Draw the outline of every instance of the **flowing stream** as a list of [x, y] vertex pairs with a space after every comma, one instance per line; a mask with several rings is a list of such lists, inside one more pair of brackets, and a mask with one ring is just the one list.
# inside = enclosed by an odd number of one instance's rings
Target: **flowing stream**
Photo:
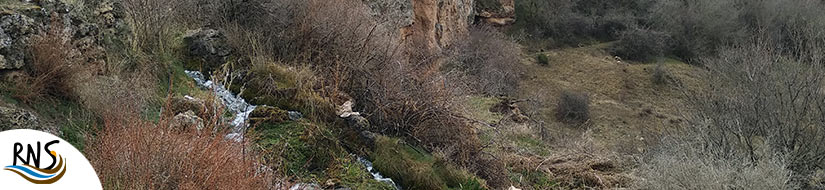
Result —
[[[198, 71], [185, 71], [186, 75], [192, 78], [199, 87], [212, 90], [220, 99], [227, 109], [234, 115], [231, 124], [232, 128], [232, 132], [224, 137], [239, 142], [243, 140], [243, 133], [246, 129], [248, 125], [248, 118], [250, 113], [257, 107], [248, 103], [241, 97], [232, 93], [222, 85], [206, 79], [202, 73]], [[362, 164], [373, 177], [377, 181], [391, 185], [398, 190], [403, 189], [391, 179], [382, 176], [378, 171], [374, 170], [372, 163], [368, 159], [353, 155], [356, 157], [358, 162]], [[293, 111], [288, 111], [290, 119], [295, 120], [300, 119], [301, 113]]]

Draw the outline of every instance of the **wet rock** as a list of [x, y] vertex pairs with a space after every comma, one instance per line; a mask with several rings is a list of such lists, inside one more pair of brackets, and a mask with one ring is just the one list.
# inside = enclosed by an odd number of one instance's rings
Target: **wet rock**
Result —
[[283, 110], [276, 107], [266, 106], [258, 106], [250, 113], [249, 118], [250, 124], [255, 125], [261, 123], [269, 123], [273, 124], [282, 123], [290, 119], [288, 112]]
[[201, 62], [203, 70], [210, 73], [213, 70], [226, 62], [232, 51], [232, 50], [227, 43], [224, 35], [219, 31], [212, 29], [198, 29], [188, 31], [184, 36], [184, 42], [187, 48], [188, 56]]
[[172, 123], [170, 126], [174, 129], [183, 130], [185, 130], [193, 127], [199, 131], [203, 129], [204, 127], [204, 120], [196, 115], [193, 111], [187, 111], [185, 112], [177, 115], [173, 118]]
[[295, 111], [288, 111], [288, 116], [290, 120], [296, 121], [301, 119], [302, 117], [303, 119], [303, 114], [299, 112]]

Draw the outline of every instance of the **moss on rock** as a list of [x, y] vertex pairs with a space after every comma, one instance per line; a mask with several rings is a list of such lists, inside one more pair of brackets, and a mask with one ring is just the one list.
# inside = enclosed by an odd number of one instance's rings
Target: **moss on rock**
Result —
[[289, 119], [288, 112], [276, 107], [266, 106], [257, 106], [250, 114], [249, 119], [251, 124], [255, 125], [261, 123], [278, 124], [286, 121]]

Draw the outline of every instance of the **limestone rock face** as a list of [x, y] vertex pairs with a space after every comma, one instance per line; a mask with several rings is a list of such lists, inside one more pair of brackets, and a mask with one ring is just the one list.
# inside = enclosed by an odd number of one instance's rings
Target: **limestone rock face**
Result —
[[19, 69], [23, 67], [25, 63], [26, 49], [30, 36], [36, 32], [38, 28], [33, 19], [25, 15], [17, 13], [6, 15], [0, 15], [0, 59], [0, 70]]
[[33, 112], [23, 109], [10, 106], [4, 106], [0, 105], [0, 131], [10, 130], [17, 129], [30, 129], [41, 130], [53, 134], [58, 134], [56, 127], [49, 124], [41, 121]]
[[474, 0], [412, 0], [414, 18], [414, 22], [411, 26], [400, 29], [402, 34], [410, 45], [414, 48], [430, 50], [430, 53], [436, 53], [440, 52], [442, 48], [452, 44], [462, 36], [467, 34], [468, 30], [474, 19]]
[[378, 20], [379, 23], [384, 23], [387, 28], [392, 28], [396, 29], [400, 28], [407, 27], [413, 24], [413, 15], [412, 0], [364, 0], [364, 2], [371, 10], [371, 15]]
[[[84, 7], [79, 7], [61, 0], [42, 0], [40, 1], [24, 1], [22, 5], [11, 7], [4, 7], [0, 14], [0, 70], [19, 70], [31, 61], [27, 51], [33, 36], [44, 33], [56, 24], [62, 25], [62, 34], [73, 46], [71, 51], [76, 52], [74, 56], [85, 58], [87, 63], [99, 63], [105, 60], [105, 51], [100, 44], [105, 35], [125, 35], [126, 33], [121, 9], [112, 2], [107, 0], [95, 1], [96, 3], [85, 4]], [[100, 9], [101, 12], [95, 11], [88, 13], [75, 10], [80, 8]]]
[[477, 18], [481, 21], [491, 24], [496, 25], [507, 25], [511, 24], [515, 22], [515, 0], [486, 0], [484, 5], [477, 6]]

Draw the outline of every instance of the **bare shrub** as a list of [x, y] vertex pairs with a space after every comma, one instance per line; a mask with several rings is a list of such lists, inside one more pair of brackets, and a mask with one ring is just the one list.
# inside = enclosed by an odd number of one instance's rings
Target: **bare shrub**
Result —
[[673, 79], [670, 73], [664, 64], [660, 63], [654, 67], [654, 68], [652, 72], [651, 79], [652, 83], [658, 85], [664, 85], [669, 83]]
[[451, 60], [447, 66], [467, 74], [475, 84], [473, 89], [477, 89], [482, 93], [493, 95], [511, 95], [518, 88], [520, 76], [520, 46], [494, 28], [487, 26], [478, 26], [470, 29], [469, 35], [458, 44], [451, 48]]
[[64, 28], [61, 21], [54, 16], [51, 23], [48, 31], [33, 38], [29, 47], [29, 51], [32, 61], [27, 69], [29, 76], [24, 78], [21, 82], [16, 85], [14, 96], [24, 102], [30, 103], [31, 101], [41, 100], [47, 96], [59, 98], [70, 99], [76, 98], [74, 91], [77, 83], [74, 76], [79, 66], [79, 60], [75, 58], [75, 52], [68, 35], [63, 32]]
[[691, 97], [692, 104], [699, 110], [697, 122], [703, 130], [697, 132], [707, 137], [704, 146], [713, 148], [711, 152], [721, 159], [747, 159], [753, 164], [772, 157], [760, 153], [761, 146], [774, 151], [774, 154], [787, 156], [787, 164], [786, 168], [794, 172], [793, 184], [799, 184], [813, 171], [825, 167], [825, 146], [821, 143], [825, 138], [825, 122], [821, 119], [825, 111], [825, 95], [822, 94], [824, 69], [819, 55], [801, 56], [783, 56], [772, 42], [756, 41], [725, 50], [717, 57], [703, 59], [702, 63], [708, 67], [709, 71], [705, 77], [708, 81], [707, 92], [694, 92]]
[[737, 1], [729, 0], [704, 0], [692, 1], [666, 0], [660, 0], [651, 8], [650, 12], [649, 19], [655, 29], [665, 32], [672, 37], [672, 53], [682, 59], [689, 60], [716, 53], [718, 48], [731, 43], [743, 41], [745, 34], [742, 29], [742, 24], [738, 21], [741, 13], [741, 9], [737, 8]]
[[132, 32], [130, 44], [134, 50], [140, 50], [144, 52], [153, 52], [168, 51], [171, 47], [171, 39], [174, 32], [173, 26], [180, 23], [176, 23], [175, 11], [181, 8], [185, 1], [146, 0], [125, 0], [122, 3], [126, 17]]
[[615, 55], [628, 60], [645, 61], [650, 61], [663, 55], [664, 51], [666, 47], [665, 43], [666, 37], [664, 33], [652, 31], [644, 29], [635, 29], [622, 32], [618, 42], [611, 47], [611, 52]]
[[571, 123], [582, 123], [588, 121], [590, 116], [589, 107], [590, 102], [588, 94], [570, 91], [564, 91], [560, 96], [558, 102], [558, 106], [556, 110], [556, 118], [560, 121]]
[[728, 157], [717, 155], [722, 147], [710, 147], [698, 142], [711, 142], [717, 139], [706, 139], [710, 136], [685, 135], [676, 139], [668, 138], [662, 141], [661, 148], [649, 152], [645, 158], [641, 160], [638, 170], [638, 174], [642, 179], [635, 182], [638, 187], [644, 189], [762, 189], [766, 190], [773, 189], [796, 189], [793, 185], [789, 184], [792, 172], [786, 168], [788, 163], [784, 156], [767, 149], [759, 150], [766, 156], [756, 162], [735, 157]]

